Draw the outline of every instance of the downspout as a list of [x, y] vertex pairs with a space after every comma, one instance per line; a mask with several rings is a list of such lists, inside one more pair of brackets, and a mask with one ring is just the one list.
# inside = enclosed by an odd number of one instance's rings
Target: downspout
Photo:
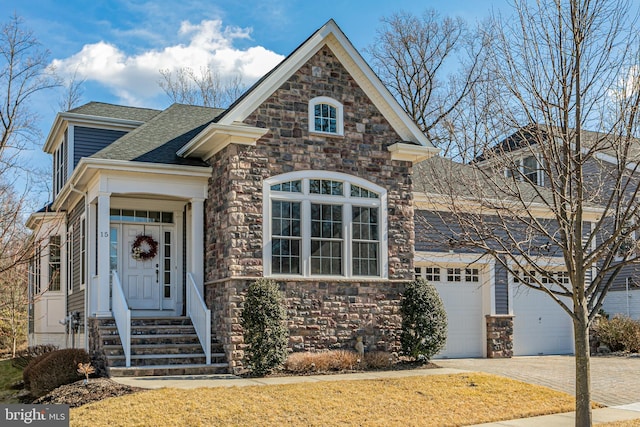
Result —
[[[86, 278], [87, 282], [85, 287], [84, 316], [84, 349], [88, 351], [88, 321], [89, 295], [91, 287], [91, 282], [90, 278]], [[88, 192], [84, 192], [77, 190], [72, 182], [69, 182], [70, 190], [83, 196], [84, 201], [85, 223], [85, 235], [84, 237], [87, 241], [89, 234], [87, 228], [90, 223], [90, 210], [88, 204]], [[89, 254], [91, 251], [87, 242], [85, 242], [86, 248], [84, 256], [85, 257], [86, 273], [87, 273], [91, 270], [90, 265]]]
[[630, 278], [628, 277], [627, 276], [625, 281], [626, 283], [626, 303], [627, 317], [630, 317], [630, 305], [629, 298], [630, 300], [629, 288], [629, 284]]

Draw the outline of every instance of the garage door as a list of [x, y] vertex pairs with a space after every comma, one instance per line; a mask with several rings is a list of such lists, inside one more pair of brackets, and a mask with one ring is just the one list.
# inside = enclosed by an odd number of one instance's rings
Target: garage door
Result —
[[[446, 309], [448, 320], [448, 334], [446, 346], [435, 358], [483, 357], [483, 339], [484, 319], [482, 313], [482, 300], [481, 287], [482, 279], [478, 277], [472, 279], [478, 281], [468, 281], [464, 269], [455, 269], [453, 277], [447, 274], [447, 269], [442, 269], [441, 282], [433, 282], [438, 291]], [[449, 282], [450, 277], [455, 279]], [[473, 269], [476, 274], [478, 269]]]
[[543, 292], [532, 289], [522, 285], [513, 286], [514, 340], [513, 347], [514, 355], [519, 356], [549, 354], [573, 354], [574, 350], [573, 341], [573, 331], [572, 322], [569, 316], [559, 305]]

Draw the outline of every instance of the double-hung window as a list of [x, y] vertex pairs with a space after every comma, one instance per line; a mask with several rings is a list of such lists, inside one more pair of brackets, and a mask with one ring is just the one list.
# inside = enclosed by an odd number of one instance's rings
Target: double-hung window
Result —
[[313, 171], [301, 171], [270, 178], [264, 183], [264, 271], [266, 276], [291, 275], [307, 277], [322, 276], [365, 277], [386, 277], [387, 252], [386, 235], [386, 190], [362, 179], [344, 174]]

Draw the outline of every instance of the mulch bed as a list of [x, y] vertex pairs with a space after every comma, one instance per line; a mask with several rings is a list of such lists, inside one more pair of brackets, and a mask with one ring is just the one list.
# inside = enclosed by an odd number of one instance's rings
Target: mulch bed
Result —
[[146, 390], [146, 389], [124, 385], [111, 380], [107, 378], [91, 378], [86, 386], [83, 380], [70, 384], [59, 387], [44, 396], [33, 401], [34, 404], [66, 404], [73, 408], [112, 397], [122, 396]]

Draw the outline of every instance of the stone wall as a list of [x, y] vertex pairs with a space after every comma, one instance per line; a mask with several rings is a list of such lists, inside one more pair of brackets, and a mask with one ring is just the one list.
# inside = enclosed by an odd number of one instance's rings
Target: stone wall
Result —
[[[267, 133], [253, 146], [228, 145], [208, 161], [213, 169], [206, 206], [206, 262], [205, 283], [232, 277], [260, 277], [262, 273], [262, 184], [264, 179], [292, 171], [307, 170], [336, 171], [365, 179], [387, 189], [389, 279], [411, 279], [413, 272], [414, 229], [412, 194], [411, 162], [393, 161], [387, 147], [401, 140], [384, 117], [337, 59], [326, 45], [295, 73], [243, 122], [249, 125], [268, 129]], [[344, 136], [309, 133], [308, 102], [317, 96], [329, 96], [341, 102], [344, 110]]]
[[507, 315], [486, 315], [487, 339], [487, 358], [509, 358], [513, 356], [513, 316]]
[[[357, 282], [297, 281], [279, 281], [280, 288], [284, 295], [287, 308], [289, 332], [289, 351], [314, 351], [332, 349], [353, 349], [358, 336], [362, 336], [366, 351], [379, 350], [393, 352], [399, 351], [400, 347], [399, 339], [401, 320], [399, 309], [400, 295], [404, 288], [404, 282], [388, 281]], [[214, 330], [218, 332], [228, 358], [231, 371], [238, 372], [243, 368], [242, 359], [244, 355], [244, 342], [240, 322], [244, 297], [249, 281], [245, 280], [227, 280], [208, 285], [206, 295], [207, 304], [212, 308], [212, 321]]]

